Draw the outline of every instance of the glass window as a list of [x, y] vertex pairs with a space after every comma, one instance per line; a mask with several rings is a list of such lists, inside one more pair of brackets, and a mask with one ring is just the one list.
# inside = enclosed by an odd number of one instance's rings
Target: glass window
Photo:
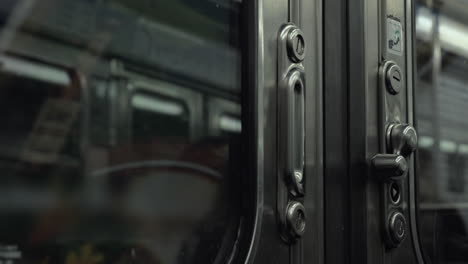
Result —
[[416, 12], [416, 33], [417, 73], [415, 96], [416, 119], [419, 135], [419, 149], [417, 157], [417, 175], [419, 182], [419, 224], [421, 241], [428, 263], [468, 263], [468, 117], [468, 10], [468, 2], [463, 0], [427, 1], [420, 0]]
[[241, 65], [240, 20], [242, 0], [165, 1], [126, 0], [43, 0], [39, 1], [0, 1], [0, 165], [0, 263], [80, 264], [129, 263], [165, 264], [226, 263], [233, 250], [241, 219], [239, 184], [241, 180], [243, 157], [241, 107]]

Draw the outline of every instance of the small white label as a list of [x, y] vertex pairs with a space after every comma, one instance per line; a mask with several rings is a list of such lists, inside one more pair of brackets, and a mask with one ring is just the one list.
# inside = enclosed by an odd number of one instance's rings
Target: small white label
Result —
[[393, 53], [391, 54], [399, 55], [401, 56], [403, 52], [403, 43], [404, 43], [402, 26], [400, 22], [392, 18], [387, 18], [387, 44], [386, 42], [388, 52]]

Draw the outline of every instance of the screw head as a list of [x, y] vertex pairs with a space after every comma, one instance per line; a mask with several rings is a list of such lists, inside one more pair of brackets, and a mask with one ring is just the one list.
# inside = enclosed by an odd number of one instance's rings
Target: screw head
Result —
[[303, 55], [305, 51], [305, 45], [304, 40], [302, 35], [296, 35], [296, 36], [293, 41], [294, 48], [296, 53], [299, 55]]
[[389, 223], [389, 228], [390, 236], [393, 242], [397, 245], [398, 245], [405, 239], [407, 232], [406, 232], [407, 227], [406, 220], [404, 216], [401, 212], [395, 212], [390, 216]]
[[388, 68], [386, 72], [386, 85], [388, 92], [394, 95], [398, 94], [401, 91], [404, 84], [403, 75], [399, 66], [393, 63], [388, 67]]
[[298, 28], [292, 28], [288, 34], [287, 41], [287, 45], [288, 55], [289, 57], [292, 61], [297, 63], [303, 61], [305, 57], [306, 51], [306, 45], [304, 36], [302, 31]]

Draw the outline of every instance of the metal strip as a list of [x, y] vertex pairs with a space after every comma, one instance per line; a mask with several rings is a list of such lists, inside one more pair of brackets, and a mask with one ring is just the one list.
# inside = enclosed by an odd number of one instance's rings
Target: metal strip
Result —
[[300, 0], [289, 0], [289, 21], [287, 22], [291, 22], [298, 26], [300, 29], [301, 27], [301, 11], [302, 1]]
[[[257, 186], [264, 186], [263, 176], [264, 154], [264, 136], [263, 138], [264, 122], [265, 122], [263, 113], [264, 109], [264, 52], [264, 30], [263, 23], [264, 19], [263, 10], [263, 0], [253, 1], [255, 13], [254, 21], [255, 23], [253, 32], [256, 46], [256, 61], [255, 59], [256, 70], [254, 74], [255, 86], [253, 88], [255, 91], [255, 115], [253, 128], [255, 136], [255, 146], [257, 165], [256, 172]], [[251, 243], [247, 255], [245, 263], [248, 264], [253, 264], [255, 260], [255, 256], [259, 245], [260, 236], [262, 228], [264, 205], [264, 196], [263, 187], [257, 188], [256, 189], [256, 209], [254, 227], [252, 234]]]
[[322, 104], [322, 43], [323, 9], [321, 0], [301, 0], [299, 3], [299, 12], [297, 20], [297, 24], [303, 26], [304, 37], [307, 44], [307, 53], [306, 58], [303, 62], [305, 70], [305, 81], [306, 85], [305, 94], [305, 130], [306, 134], [305, 143], [305, 164], [304, 177], [306, 180], [304, 184], [305, 191], [304, 202], [304, 206], [307, 213], [307, 229], [301, 240], [301, 259], [302, 263], [324, 263], [324, 241], [323, 232], [324, 228], [323, 213], [324, 212], [323, 205], [324, 196], [323, 191], [323, 181], [322, 162], [323, 152], [322, 148], [323, 138], [322, 134], [323, 130], [322, 121], [324, 111]]
[[[413, 38], [415, 30], [413, 26], [415, 17], [413, 8], [414, 4], [414, 1], [406, 1], [406, 38], [407, 42], [406, 53], [407, 85], [407, 115], [408, 123], [414, 125], [414, 113], [415, 115], [414, 106], [414, 77], [413, 75], [415, 68], [413, 64], [413, 53], [415, 46], [415, 39]], [[411, 232], [414, 250], [418, 263], [424, 263], [421, 250], [416, 213], [416, 184], [415, 154], [411, 158], [412, 167], [410, 165], [409, 182], [409, 208]]]
[[[301, 28], [301, 0], [289, 0], [289, 22], [290, 22], [294, 23], [297, 27]], [[302, 264], [303, 262], [302, 249], [301, 251], [302, 245], [302, 239], [297, 242], [297, 243], [290, 245], [290, 263], [293, 264]]]

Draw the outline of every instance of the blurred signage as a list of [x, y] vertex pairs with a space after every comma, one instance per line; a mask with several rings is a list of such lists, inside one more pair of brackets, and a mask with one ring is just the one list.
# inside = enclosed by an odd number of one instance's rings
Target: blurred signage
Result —
[[48, 99], [43, 105], [37, 119], [31, 132], [23, 147], [22, 158], [23, 160], [37, 163], [52, 163], [56, 161], [69, 135], [71, 128], [78, 115], [80, 107], [79, 103], [64, 99]]

